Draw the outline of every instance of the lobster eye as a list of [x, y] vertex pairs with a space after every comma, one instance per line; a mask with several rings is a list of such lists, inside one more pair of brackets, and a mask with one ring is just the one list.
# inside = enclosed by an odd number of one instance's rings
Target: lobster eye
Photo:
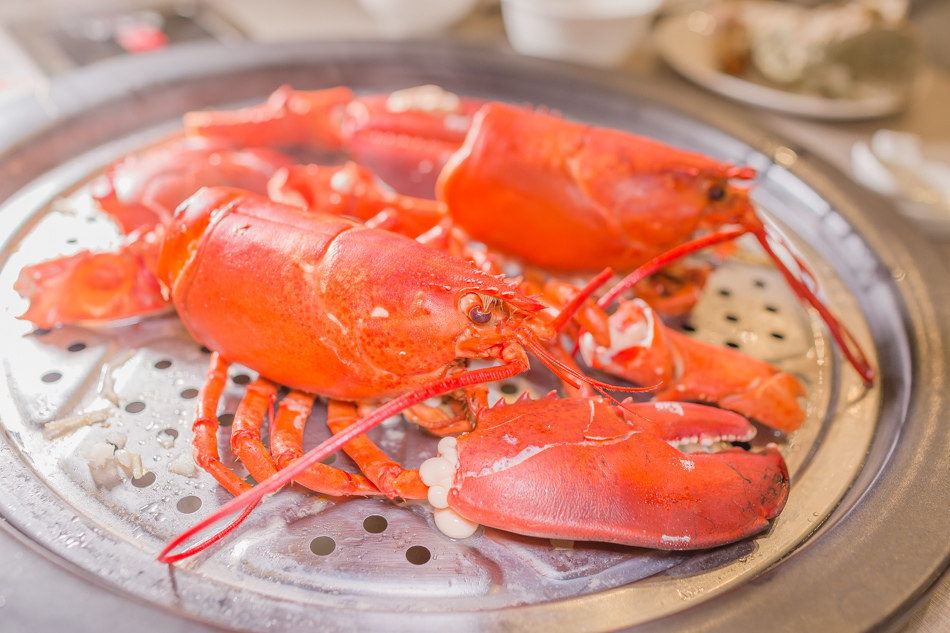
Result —
[[709, 188], [707, 193], [708, 199], [715, 202], [721, 200], [725, 197], [725, 190], [722, 186], [718, 185], [714, 185]]
[[473, 306], [468, 313], [469, 318], [475, 323], [480, 325], [488, 323], [492, 318], [491, 312], [482, 312], [478, 306]]

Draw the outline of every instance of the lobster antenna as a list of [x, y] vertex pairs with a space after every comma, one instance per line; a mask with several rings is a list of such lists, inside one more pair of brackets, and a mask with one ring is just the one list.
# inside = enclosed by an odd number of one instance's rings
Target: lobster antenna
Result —
[[[871, 366], [859, 344], [847, 328], [842, 324], [837, 319], [824, 304], [801, 279], [795, 277], [781, 261], [769, 241], [770, 235], [762, 227], [752, 232], [755, 237], [776, 263], [785, 280], [792, 288], [801, 300], [808, 302], [820, 315], [848, 361], [861, 376], [867, 386], [873, 385], [875, 377], [875, 371]], [[784, 249], [794, 260], [799, 268], [809, 277], [814, 279], [804, 262], [782, 241], [778, 240]]]
[[[191, 556], [221, 538], [236, 527], [250, 511], [248, 507], [256, 504], [266, 495], [276, 491], [294, 479], [311, 465], [337, 451], [352, 440], [377, 426], [386, 419], [413, 405], [432, 397], [466, 386], [509, 378], [529, 368], [522, 360], [514, 359], [504, 365], [465, 371], [434, 382], [429, 385], [400, 396], [378, 408], [369, 415], [331, 437], [282, 470], [228, 502], [211, 515], [172, 539], [157, 556], [158, 562], [169, 563]], [[246, 510], [239, 519], [207, 541], [184, 552], [175, 555], [169, 554], [182, 543], [220, 520], [242, 510]]]
[[[676, 259], [706, 247], [738, 238], [747, 233], [753, 234], [771, 258], [792, 290], [800, 299], [813, 307], [819, 314], [847, 360], [859, 374], [867, 385], [872, 385], [875, 377], [875, 370], [871, 367], [858, 343], [848, 329], [842, 325], [818, 297], [811, 291], [803, 280], [795, 276], [778, 256], [769, 241], [770, 236], [764, 226], [759, 226], [712, 233], [684, 243], [649, 261], [631, 273], [617, 284], [598, 301], [598, 306], [606, 310], [621, 293]], [[784, 248], [794, 260], [804, 276], [814, 279], [809, 269], [784, 243], [780, 242]]]
[[239, 526], [257, 506], [261, 500], [256, 500], [249, 504], [238, 517], [230, 524], [204, 541], [184, 551], [177, 554], [167, 555], [163, 556], [164, 552], [158, 557], [159, 562], [169, 564], [191, 557], [213, 545], [215, 543], [222, 539]]

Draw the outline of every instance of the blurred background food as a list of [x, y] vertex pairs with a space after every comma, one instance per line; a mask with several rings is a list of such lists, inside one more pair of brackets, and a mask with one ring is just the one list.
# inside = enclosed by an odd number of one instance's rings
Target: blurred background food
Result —
[[719, 67], [727, 73], [791, 90], [815, 93], [834, 98], [854, 98], [869, 86], [899, 90], [907, 89], [912, 83], [919, 64], [919, 50], [916, 38], [907, 21], [907, 4], [905, 0], [853, 0], [810, 7], [776, 0], [721, 0], [710, 4], [707, 10], [715, 19], [714, 38]]

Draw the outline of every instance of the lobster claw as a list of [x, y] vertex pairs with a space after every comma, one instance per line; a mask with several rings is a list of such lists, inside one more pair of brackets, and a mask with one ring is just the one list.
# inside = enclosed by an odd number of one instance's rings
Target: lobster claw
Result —
[[598, 345], [593, 337], [585, 334], [580, 341], [581, 354], [588, 365], [641, 385], [662, 384], [663, 389], [654, 398], [664, 401], [698, 401], [716, 405], [740, 413], [766, 425], [784, 432], [791, 432], [800, 427], [807, 415], [798, 400], [807, 393], [799, 380], [763, 361], [755, 359], [740, 352], [695, 340], [665, 326], [651, 308], [640, 299], [629, 301], [621, 300], [616, 311], [609, 318], [610, 346]]
[[669, 442], [690, 441], [700, 429], [710, 439], [715, 435], [748, 438], [755, 432], [742, 416], [701, 405], [650, 403], [617, 407], [596, 399], [544, 399], [494, 407], [480, 413], [476, 430], [457, 439], [458, 468], [448, 495], [448, 505], [466, 519], [516, 533], [546, 538], [599, 541], [669, 550], [699, 549], [726, 544], [762, 531], [784, 507], [790, 483], [787, 468], [778, 450], [771, 446], [756, 454], [737, 448], [711, 454], [682, 453]]

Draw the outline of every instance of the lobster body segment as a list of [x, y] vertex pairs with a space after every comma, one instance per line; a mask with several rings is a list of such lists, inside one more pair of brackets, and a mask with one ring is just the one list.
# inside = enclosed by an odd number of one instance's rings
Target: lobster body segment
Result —
[[517, 533], [547, 538], [600, 541], [670, 550], [705, 548], [723, 544], [760, 532], [784, 508], [789, 486], [788, 470], [778, 450], [771, 446], [756, 454], [737, 448], [711, 454], [679, 452], [670, 442], [750, 439], [755, 431], [740, 415], [700, 405], [661, 403], [613, 406], [595, 399], [557, 399], [551, 397], [484, 410], [474, 431], [457, 439], [458, 466], [452, 487], [448, 491], [448, 505], [465, 519]]
[[[754, 170], [737, 167], [625, 132], [592, 127], [534, 111], [498, 103], [488, 103], [479, 112], [463, 147], [447, 164], [437, 184], [437, 194], [449, 206], [453, 219], [475, 239], [542, 267], [571, 271], [598, 270], [608, 267], [627, 271], [689, 239], [698, 229], [719, 224], [757, 222], [745, 191], [728, 184], [729, 178], [752, 178]], [[505, 231], [498, 231], [498, 217], [504, 218]], [[504, 210], [489, 216], [485, 209]]]
[[[203, 188], [180, 208], [168, 230], [159, 265], [159, 275], [185, 324], [196, 339], [233, 362], [244, 364], [273, 380], [300, 390], [349, 401], [381, 402], [463, 369], [466, 358], [499, 358], [512, 330], [544, 306], [518, 293], [515, 286], [406, 237], [372, 229], [338, 216], [302, 211], [233, 188]], [[493, 313], [487, 323], [473, 323], [462, 306], [465, 295], [485, 294], [521, 313], [505, 318]]]

